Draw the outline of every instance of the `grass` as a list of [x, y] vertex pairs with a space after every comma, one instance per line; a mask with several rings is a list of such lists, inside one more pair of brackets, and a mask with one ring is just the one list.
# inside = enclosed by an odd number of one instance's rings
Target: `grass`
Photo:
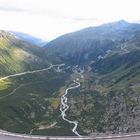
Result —
[[57, 109], [60, 104], [60, 98], [52, 98], [54, 97], [50, 98], [47, 99], [52, 107], [55, 109]]
[[40, 54], [40, 50], [34, 46], [28, 44], [24, 42], [17, 40], [14, 37], [14, 43], [12, 37], [10, 37], [6, 39], [5, 38], [1, 38], [0, 41], [0, 77], [2, 77], [6, 76], [10, 74], [17, 73], [25, 71], [47, 67], [47, 61], [43, 59], [41, 55]]
[[[11, 86], [11, 81], [9, 80], [0, 80], [0, 91], [7, 89], [8, 88]], [[0, 92], [0, 93], [1, 93], [2, 92]]]
[[[23, 84], [24, 86], [19, 89], [12, 95], [1, 100], [0, 101], [0, 128], [6, 130], [13, 132], [28, 133], [29, 133], [32, 128], [39, 127], [35, 124], [40, 124], [43, 120], [46, 124], [50, 124], [50, 122], [57, 122], [57, 119], [60, 114], [59, 109], [59, 105], [60, 101], [59, 92], [60, 88], [65, 84], [65, 80], [69, 78], [69, 73], [61, 72], [63, 73], [56, 73], [55, 71], [51, 70], [50, 71], [46, 71], [39, 73], [29, 74], [15, 77], [11, 78], [8, 80], [0, 81], [4, 84], [2, 85], [1, 83], [1, 94], [6, 95], [20, 85]], [[34, 117], [32, 117], [31, 113], [34, 113]], [[42, 133], [41, 131], [37, 133]], [[8, 83], [11, 82], [12, 84]]]

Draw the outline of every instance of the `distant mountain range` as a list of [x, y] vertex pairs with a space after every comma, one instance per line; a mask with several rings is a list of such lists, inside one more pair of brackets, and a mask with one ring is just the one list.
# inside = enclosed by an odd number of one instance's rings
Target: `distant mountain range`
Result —
[[132, 24], [122, 20], [121, 21], [100, 25], [102, 26], [92, 27], [86, 28], [79, 31], [74, 32], [63, 35], [50, 42], [45, 46], [46, 48], [46, 55], [48, 59], [52, 58], [52, 60], [57, 57], [58, 58], [53, 61], [67, 61], [73, 63], [82, 63], [86, 61], [93, 60], [97, 59], [101, 54], [103, 56], [107, 53], [105, 52], [111, 50], [113, 51], [114, 49], [119, 51], [124, 43], [128, 49], [129, 50], [135, 50], [139, 49], [140, 25], [138, 24]]
[[26, 41], [32, 44], [36, 45], [40, 47], [42, 47], [48, 42], [46, 41], [41, 39], [26, 33], [13, 31], [9, 31], [18, 38], [22, 40]]

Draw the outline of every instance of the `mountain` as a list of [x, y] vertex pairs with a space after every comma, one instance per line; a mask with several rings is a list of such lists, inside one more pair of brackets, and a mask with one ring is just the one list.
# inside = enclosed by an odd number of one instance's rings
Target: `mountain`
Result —
[[82, 30], [71, 33], [66, 34], [55, 39], [50, 42], [45, 46], [44, 50], [46, 54], [46, 58], [55, 63], [61, 62], [65, 63], [70, 66], [80, 67], [86, 70], [84, 74], [85, 78], [81, 83], [81, 88], [77, 91], [73, 91], [69, 96], [70, 102], [69, 100], [70, 109], [68, 113], [68, 118], [74, 119], [78, 120], [80, 129], [87, 134], [91, 135], [95, 135], [101, 133], [122, 133], [139, 132], [140, 120], [139, 122], [140, 102], [140, 46], [140, 24], [131, 23], [121, 20], [121, 21], [110, 23], [104, 24], [100, 26], [86, 28]]
[[[103, 56], [105, 55], [107, 51], [111, 51], [115, 49], [119, 51], [121, 48], [121, 46], [125, 44], [125, 45], [130, 48], [127, 49], [139, 49], [140, 24], [132, 24], [122, 20], [121, 21], [100, 25], [102, 26], [92, 27], [86, 28], [75, 32], [66, 34], [55, 39], [50, 42], [45, 46], [46, 48], [46, 54], [47, 58], [52, 60], [53, 61], [66, 61], [71, 63], [79, 63], [77, 64], [83, 63], [83, 62], [92, 60], [97, 59], [98, 56]], [[58, 57], [57, 58], [57, 59], [54, 58]], [[134, 47], [129, 47], [132, 46]]]
[[11, 33], [17, 37], [18, 38], [29, 43], [36, 45], [40, 47], [42, 47], [48, 42], [46, 41], [41, 39], [33, 36], [29, 34], [20, 32], [12, 31], [9, 32]]
[[19, 39], [18, 39], [12, 34], [8, 32], [1, 30], [0, 33], [0, 69], [0, 76], [2, 76], [19, 72], [33, 69], [34, 68], [39, 68], [41, 64], [42, 64], [44, 60], [41, 57], [41, 50], [36, 46], [28, 43]]

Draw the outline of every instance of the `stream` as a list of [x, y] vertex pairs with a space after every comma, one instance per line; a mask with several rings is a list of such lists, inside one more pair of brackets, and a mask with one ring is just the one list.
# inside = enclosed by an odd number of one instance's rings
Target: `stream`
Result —
[[73, 86], [72, 86], [68, 88], [65, 90], [65, 94], [61, 96], [61, 103], [60, 107], [61, 115], [63, 120], [66, 121], [71, 124], [74, 124], [74, 127], [72, 128], [72, 132], [76, 135], [80, 137], [82, 136], [77, 132], [77, 130], [78, 122], [76, 121], [72, 121], [66, 118], [67, 114], [66, 116], [66, 112], [69, 108], [69, 106], [67, 104], [68, 98], [65, 96], [69, 93], [69, 89], [70, 90], [80, 87], [80, 82], [79, 82], [75, 80], [72, 81], [77, 85]]

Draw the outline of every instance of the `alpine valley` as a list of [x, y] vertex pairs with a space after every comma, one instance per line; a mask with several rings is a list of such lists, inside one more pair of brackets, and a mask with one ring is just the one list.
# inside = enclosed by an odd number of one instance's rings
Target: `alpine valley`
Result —
[[121, 21], [105, 24], [95, 27], [90, 27], [74, 32], [63, 35], [49, 42], [43, 47], [36, 46], [34, 42], [30, 43], [26, 40], [18, 38], [16, 32], [0, 31], [0, 129], [12, 132], [21, 133], [41, 135], [62, 136], [84, 136], [89, 135], [112, 134], [140, 132], [140, 50], [140, 24], [131, 23], [121, 20]]

